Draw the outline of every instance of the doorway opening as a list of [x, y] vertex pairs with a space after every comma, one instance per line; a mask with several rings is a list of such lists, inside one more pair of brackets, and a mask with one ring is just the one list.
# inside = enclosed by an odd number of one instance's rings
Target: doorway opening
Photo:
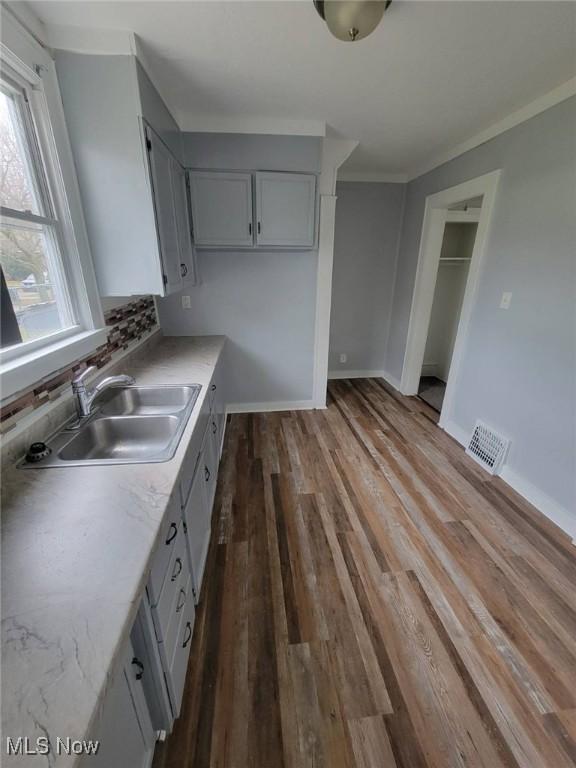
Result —
[[451, 417], [460, 366], [467, 340], [469, 321], [475, 301], [480, 268], [493, 211], [500, 171], [494, 171], [470, 181], [428, 196], [426, 201], [415, 284], [413, 293], [405, 356], [400, 389], [403, 394], [421, 397], [440, 413], [439, 425], [450, 433], [454, 432]]
[[443, 236], [422, 368], [418, 388], [418, 396], [440, 414], [442, 408], [464, 296], [477, 230], [479, 216], [482, 202], [481, 198], [462, 209], [470, 216], [471, 221], [453, 220], [452, 210], [448, 211]]

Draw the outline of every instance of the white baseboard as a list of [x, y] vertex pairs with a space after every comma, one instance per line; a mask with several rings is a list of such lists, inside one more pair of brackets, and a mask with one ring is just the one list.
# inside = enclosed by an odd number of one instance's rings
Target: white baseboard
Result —
[[344, 379], [367, 378], [384, 378], [384, 373], [380, 370], [335, 370], [328, 372], [328, 379]]
[[[527, 480], [512, 470], [509, 466], [505, 465], [501, 471], [499, 477], [543, 514], [564, 531], [572, 538], [572, 542], [576, 545], [576, 514], [572, 514]], [[439, 425], [460, 444], [466, 448], [470, 437], [465, 431], [452, 421]]]
[[305, 400], [301, 401], [270, 402], [252, 403], [232, 403], [227, 406], [227, 413], [231, 414], [275, 412], [297, 410], [313, 410], [315, 405], [313, 400]]
[[441, 420], [438, 425], [461, 445], [465, 448], [468, 444], [469, 440], [469, 435], [460, 427], [456, 423], [452, 421], [447, 421], [443, 424]]
[[400, 391], [400, 382], [394, 377], [382, 370], [340, 370], [336, 371], [328, 371], [328, 380], [345, 379], [368, 378], [382, 378], [395, 389]]
[[508, 466], [504, 466], [500, 476], [506, 483], [564, 531], [572, 538], [572, 543], [576, 545], [576, 514], [564, 508], [554, 500], [523, 477], [519, 475]]

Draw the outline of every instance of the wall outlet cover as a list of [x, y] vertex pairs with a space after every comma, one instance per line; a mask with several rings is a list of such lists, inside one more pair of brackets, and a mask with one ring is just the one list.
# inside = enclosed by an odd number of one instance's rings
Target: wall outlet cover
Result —
[[345, 353], [341, 353], [339, 357], [339, 362], [342, 363], [346, 363], [347, 361], [347, 354]]
[[191, 296], [189, 295], [183, 295], [182, 298], [182, 308], [185, 309], [191, 309]]
[[510, 308], [512, 296], [512, 292], [504, 292], [501, 299], [500, 306], [501, 309], [506, 309], [506, 310]]

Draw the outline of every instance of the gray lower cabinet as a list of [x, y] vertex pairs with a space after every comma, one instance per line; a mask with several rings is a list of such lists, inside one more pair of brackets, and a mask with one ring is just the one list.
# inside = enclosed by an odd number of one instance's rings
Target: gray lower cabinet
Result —
[[204, 442], [199, 462], [189, 494], [183, 506], [183, 516], [192, 573], [192, 586], [196, 604], [200, 598], [201, 587], [210, 538], [211, 518], [208, 496], [208, 492], [210, 470], [206, 461], [206, 446]]
[[128, 640], [121, 654], [110, 686], [105, 697], [101, 718], [92, 737], [100, 743], [96, 755], [86, 756], [82, 761], [83, 768], [147, 768], [152, 761], [156, 736], [151, 720], [143, 685], [143, 679], [147, 672], [144, 661], [136, 656], [131, 640]]
[[180, 479], [170, 499], [150, 568], [146, 590], [104, 704], [103, 713], [94, 738], [100, 738], [102, 746], [97, 759], [89, 758], [90, 768], [149, 768], [158, 733], [170, 733], [175, 719], [179, 717], [193, 637], [196, 606], [200, 594], [210, 540], [212, 511], [224, 428], [223, 368], [217, 365], [183, 461]]
[[192, 598], [192, 578], [189, 573], [185, 588], [180, 595], [179, 602], [181, 609], [176, 635], [176, 639], [169, 661], [169, 672], [167, 679], [173, 710], [174, 719], [180, 716], [182, 699], [191, 649], [194, 625], [195, 611], [194, 602]]
[[207, 247], [251, 247], [253, 243], [252, 180], [251, 173], [199, 171], [189, 172], [194, 240], [196, 245]]
[[212, 514], [217, 484], [218, 471], [224, 428], [224, 414], [225, 408], [223, 394], [222, 367], [220, 364], [216, 369], [209, 387], [207, 421], [201, 421], [204, 434], [195, 464], [191, 485], [185, 482], [181, 483], [182, 495], [182, 513], [187, 542], [191, 568], [193, 589], [196, 603], [200, 600], [201, 590], [210, 539], [212, 520]]

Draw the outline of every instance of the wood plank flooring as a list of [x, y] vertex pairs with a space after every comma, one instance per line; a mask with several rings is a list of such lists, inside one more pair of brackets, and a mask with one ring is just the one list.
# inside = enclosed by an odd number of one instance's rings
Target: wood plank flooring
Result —
[[153, 768], [449, 768], [456, 766], [495, 768], [566, 768], [576, 764], [576, 550], [567, 537], [501, 481], [486, 474], [434, 422], [437, 414], [416, 398], [403, 398], [379, 380], [332, 381], [327, 411], [231, 416], [229, 420], [214, 517], [214, 530], [181, 715], [168, 741], [158, 745]]

